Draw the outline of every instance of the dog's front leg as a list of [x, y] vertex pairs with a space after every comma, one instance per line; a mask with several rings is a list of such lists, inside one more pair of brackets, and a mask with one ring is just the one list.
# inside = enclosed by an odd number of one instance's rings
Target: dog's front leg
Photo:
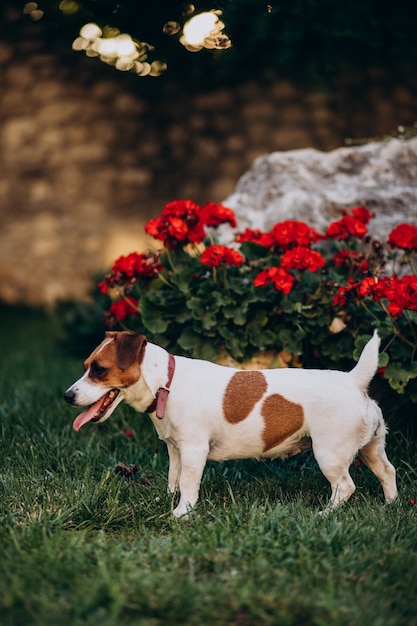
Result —
[[198, 499], [200, 484], [207, 457], [209, 450], [208, 446], [196, 448], [197, 447], [182, 449], [180, 453], [181, 457], [181, 471], [179, 479], [180, 500], [178, 506], [173, 510], [173, 515], [178, 518], [187, 514], [194, 506]]
[[167, 441], [167, 446], [169, 458], [168, 486], [169, 493], [174, 494], [178, 490], [179, 484], [179, 479], [181, 471], [181, 460], [180, 453], [177, 447], [171, 443]]

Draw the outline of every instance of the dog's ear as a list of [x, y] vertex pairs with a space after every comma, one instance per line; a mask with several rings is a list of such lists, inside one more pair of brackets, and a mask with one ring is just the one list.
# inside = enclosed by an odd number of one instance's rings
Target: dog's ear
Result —
[[143, 351], [147, 342], [146, 337], [143, 335], [127, 332], [120, 332], [115, 334], [116, 350], [116, 361], [119, 369], [126, 370], [136, 362], [140, 363], [143, 357]]

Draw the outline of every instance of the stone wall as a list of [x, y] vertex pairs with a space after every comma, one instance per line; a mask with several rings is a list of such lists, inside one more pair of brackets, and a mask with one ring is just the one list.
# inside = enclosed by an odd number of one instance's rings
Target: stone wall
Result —
[[[336, 93], [309, 93], [285, 80], [266, 85], [249, 82], [234, 89], [227, 89], [191, 96], [164, 86], [160, 88], [158, 97], [129, 88], [129, 82], [112, 68], [98, 69], [99, 60], [74, 57], [72, 64], [64, 64], [59, 55], [48, 52], [34, 30], [14, 42], [0, 42], [1, 95], [0, 100], [0, 207], [2, 223], [0, 253], [0, 299], [7, 302], [51, 305], [58, 299], [85, 296], [94, 273], [103, 271], [116, 256], [146, 246], [142, 226], [149, 217], [157, 215], [168, 200], [186, 196], [202, 203], [209, 200], [220, 201], [231, 194], [239, 178], [260, 154], [309, 147], [327, 151], [344, 145], [346, 138], [378, 136], [394, 132], [398, 125], [411, 125], [417, 118], [417, 79], [411, 78], [393, 83], [380, 72], [369, 73], [366, 78], [341, 81]], [[165, 80], [138, 78], [134, 80]]]

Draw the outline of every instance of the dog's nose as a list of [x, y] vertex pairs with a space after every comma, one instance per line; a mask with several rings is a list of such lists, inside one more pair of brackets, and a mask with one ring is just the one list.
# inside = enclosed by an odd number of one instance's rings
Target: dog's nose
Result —
[[75, 393], [73, 390], [69, 389], [64, 393], [64, 398], [68, 403], [73, 404], [74, 404], [75, 400]]

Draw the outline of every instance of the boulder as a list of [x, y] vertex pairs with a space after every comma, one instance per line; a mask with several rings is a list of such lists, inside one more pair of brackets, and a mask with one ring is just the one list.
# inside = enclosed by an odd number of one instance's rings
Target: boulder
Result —
[[[324, 152], [313, 149], [303, 149], [272, 153], [258, 157], [250, 168], [239, 180], [235, 190], [223, 203], [234, 210], [238, 219], [239, 232], [248, 227], [268, 231], [276, 222], [288, 219], [304, 221], [317, 230], [323, 231], [330, 222], [340, 217], [342, 209], [365, 204], [375, 215], [369, 226], [370, 233], [377, 239], [385, 239], [394, 226], [402, 222], [417, 223], [417, 137], [406, 140], [393, 139], [386, 142], [374, 142], [359, 146], [339, 148], [330, 152]], [[221, 236], [223, 243], [230, 242], [232, 233], [223, 229]]]

